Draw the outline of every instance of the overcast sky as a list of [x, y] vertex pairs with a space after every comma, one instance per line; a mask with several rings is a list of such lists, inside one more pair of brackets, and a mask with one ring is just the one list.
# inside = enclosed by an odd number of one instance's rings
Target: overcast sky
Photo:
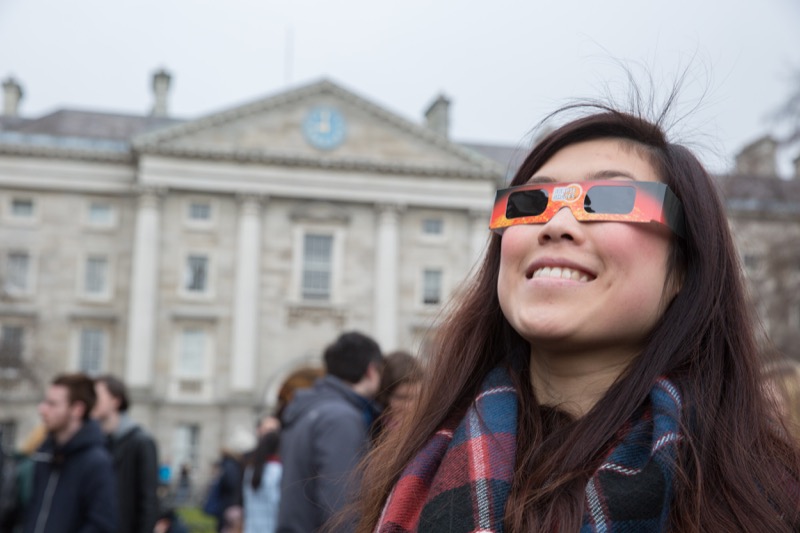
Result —
[[164, 67], [174, 75], [169, 112], [181, 118], [198, 117], [326, 77], [408, 119], [420, 121], [425, 107], [441, 92], [451, 99], [451, 135], [455, 140], [517, 145], [529, 141], [531, 130], [546, 113], [575, 98], [601, 96], [610, 91], [623, 103], [627, 99], [626, 64], [647, 94], [650, 76], [661, 98], [683, 71], [687, 73], [678, 110], [692, 113], [674, 129], [675, 138], [695, 145], [712, 171], [725, 171], [738, 148], [775, 128], [767, 116], [787, 98], [800, 77], [800, 0], [545, 1], [541, 0], [193, 0], [0, 0], [0, 79], [12, 75], [25, 87], [21, 115], [32, 118], [63, 107], [145, 114], [153, 106], [149, 79], [154, 70]]

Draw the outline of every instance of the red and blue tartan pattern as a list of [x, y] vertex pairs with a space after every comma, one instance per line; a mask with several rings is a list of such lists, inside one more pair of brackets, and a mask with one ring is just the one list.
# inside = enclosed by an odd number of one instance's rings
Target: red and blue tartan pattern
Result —
[[[405, 469], [387, 501], [375, 531], [379, 533], [499, 533], [503, 531], [503, 517], [513, 478], [516, 448], [517, 400], [516, 392], [506, 370], [498, 367], [487, 375], [476, 399], [462, 418], [448, 420]], [[678, 431], [681, 408], [680, 394], [671, 382], [662, 378], [655, 384], [647, 402], [621, 432], [619, 444], [613, 448], [586, 486], [582, 533], [614, 533], [666, 531], [672, 494], [672, 479], [680, 436]]]

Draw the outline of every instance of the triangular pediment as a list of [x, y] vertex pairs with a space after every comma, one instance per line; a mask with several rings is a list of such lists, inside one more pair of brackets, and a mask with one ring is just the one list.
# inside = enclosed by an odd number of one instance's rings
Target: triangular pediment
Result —
[[134, 145], [140, 153], [166, 154], [175, 156], [241, 160], [274, 164], [358, 168], [393, 171], [484, 176], [501, 174], [502, 170], [496, 162], [451, 142], [444, 137], [383, 108], [328, 80], [323, 80], [231, 109], [142, 135], [134, 139]]

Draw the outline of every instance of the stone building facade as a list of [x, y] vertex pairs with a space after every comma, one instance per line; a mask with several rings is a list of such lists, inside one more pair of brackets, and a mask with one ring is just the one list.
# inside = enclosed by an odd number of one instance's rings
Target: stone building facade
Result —
[[[495, 189], [513, 173], [524, 154], [510, 147], [454, 143], [448, 139], [448, 99], [439, 96], [428, 109], [426, 125], [411, 122], [326, 79], [194, 120], [177, 120], [167, 115], [168, 74], [160, 71], [153, 78], [155, 104], [147, 117], [62, 109], [34, 120], [17, 116], [22, 90], [12, 79], [5, 82], [4, 114], [0, 122], [0, 422], [18, 442], [39, 422], [34, 408], [47, 381], [61, 371], [111, 372], [124, 378], [134, 394], [133, 416], [151, 430], [159, 442], [162, 460], [174, 468], [188, 461], [204, 476], [229, 435], [252, 428], [256, 413], [272, 404], [280, 380], [297, 365], [319, 364], [322, 348], [344, 330], [358, 329], [374, 336], [385, 350], [420, 351], [443, 306], [481, 256], [488, 237], [488, 218]], [[779, 347], [800, 359], [795, 343], [800, 322], [800, 300], [797, 295], [800, 228], [800, 180], [779, 180], [769, 165], [775, 146], [761, 142], [739, 160], [740, 174], [718, 178], [744, 260], [752, 279], [755, 304]], [[787, 266], [776, 275], [773, 260], [782, 252]]]
[[441, 97], [432, 105], [431, 126], [415, 124], [331, 82], [325, 80], [194, 120], [180, 121], [166, 117], [164, 72], [155, 77], [156, 103], [152, 116], [138, 117], [64, 110], [36, 119], [23, 119], [14, 113], [14, 82], [6, 81], [6, 112], [0, 125], [0, 241], [3, 292], [0, 296], [2, 423], [21, 440], [37, 422], [35, 405], [47, 380], [60, 371], [111, 372], [124, 378], [134, 394], [133, 416], [151, 430], [160, 444], [162, 459], [174, 467], [187, 461], [205, 473], [229, 435], [252, 428], [256, 412], [271, 403], [281, 378], [300, 364], [319, 364], [322, 348], [344, 330], [361, 330], [376, 337], [384, 350], [419, 350], [441, 307], [478, 259], [488, 238], [488, 217], [495, 188], [506, 174], [501, 163], [448, 140], [442, 121], [448, 101]]

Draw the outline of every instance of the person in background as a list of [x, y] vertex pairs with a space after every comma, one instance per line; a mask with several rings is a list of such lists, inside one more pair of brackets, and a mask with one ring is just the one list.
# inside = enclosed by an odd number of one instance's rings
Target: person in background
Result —
[[800, 532], [800, 449], [766, 395], [763, 374], [767, 355], [758, 344], [737, 252], [715, 183], [690, 149], [670, 141], [659, 125], [634, 114], [594, 105], [584, 116], [570, 120], [543, 137], [526, 158], [508, 188], [498, 190], [489, 226], [493, 234], [480, 269], [439, 324], [418, 401], [403, 432], [395, 432], [381, 442], [363, 473], [359, 533], [496, 532]]
[[51, 382], [39, 407], [39, 413], [48, 432], [47, 439], [32, 457], [35, 463], [32, 499], [25, 514], [24, 533], [57, 533], [90, 531], [94, 533], [115, 533], [119, 525], [116, 481], [111, 457], [104, 445], [104, 437], [98, 424], [89, 417], [96, 400], [93, 380], [84, 374], [60, 374]]
[[14, 475], [14, 480], [5, 480], [13, 490], [13, 493], [3, 494], [7, 498], [13, 498], [13, 501], [5, 501], [4, 514], [0, 520], [0, 532], [14, 532], [21, 531], [25, 511], [31, 500], [33, 492], [34, 472], [35, 464], [32, 457], [47, 437], [47, 429], [43, 424], [39, 424], [27, 435], [18, 451], [8, 458], [13, 464], [13, 471], [8, 471], [3, 475]]
[[158, 510], [158, 499], [157, 494], [159, 475], [157, 449], [154, 439], [140, 426], [131, 419], [128, 413], [130, 402], [128, 391], [124, 383], [113, 375], [104, 375], [95, 379], [95, 389], [97, 400], [91, 416], [99, 422], [102, 430], [107, 436], [107, 446], [112, 456], [117, 480], [117, 495], [119, 503], [120, 519], [118, 533], [150, 533], [154, 526]]
[[282, 466], [278, 456], [278, 448], [280, 440], [280, 435], [278, 431], [271, 431], [260, 437], [255, 450], [248, 454], [245, 460], [245, 467], [243, 479], [243, 505], [244, 533], [275, 533], [277, 526], [277, 518], [280, 499], [280, 481], [282, 473]]
[[233, 528], [240, 527], [242, 519], [242, 492], [243, 458], [247, 451], [253, 448], [255, 440], [251, 432], [241, 428], [236, 428], [231, 434], [221, 452], [219, 461], [216, 466], [216, 476], [212, 482], [204, 508], [205, 512], [215, 518], [218, 532], [229, 531]]
[[[368, 336], [357, 332], [347, 332], [339, 336], [324, 352], [326, 375], [315, 383], [314, 388], [298, 391], [282, 414], [281, 455], [283, 470], [278, 527], [279, 533], [310, 533], [318, 530], [354, 496], [359, 482], [352, 473], [370, 445], [369, 430], [378, 413], [372, 401], [379, 389], [383, 358], [378, 344]], [[348, 527], [343, 525], [336, 530], [343, 531]]]
[[384, 408], [379, 419], [379, 432], [395, 430], [403, 418], [411, 409], [419, 394], [420, 380], [422, 376], [420, 362], [412, 355], [403, 351], [396, 351], [386, 356], [379, 392], [375, 401]]

